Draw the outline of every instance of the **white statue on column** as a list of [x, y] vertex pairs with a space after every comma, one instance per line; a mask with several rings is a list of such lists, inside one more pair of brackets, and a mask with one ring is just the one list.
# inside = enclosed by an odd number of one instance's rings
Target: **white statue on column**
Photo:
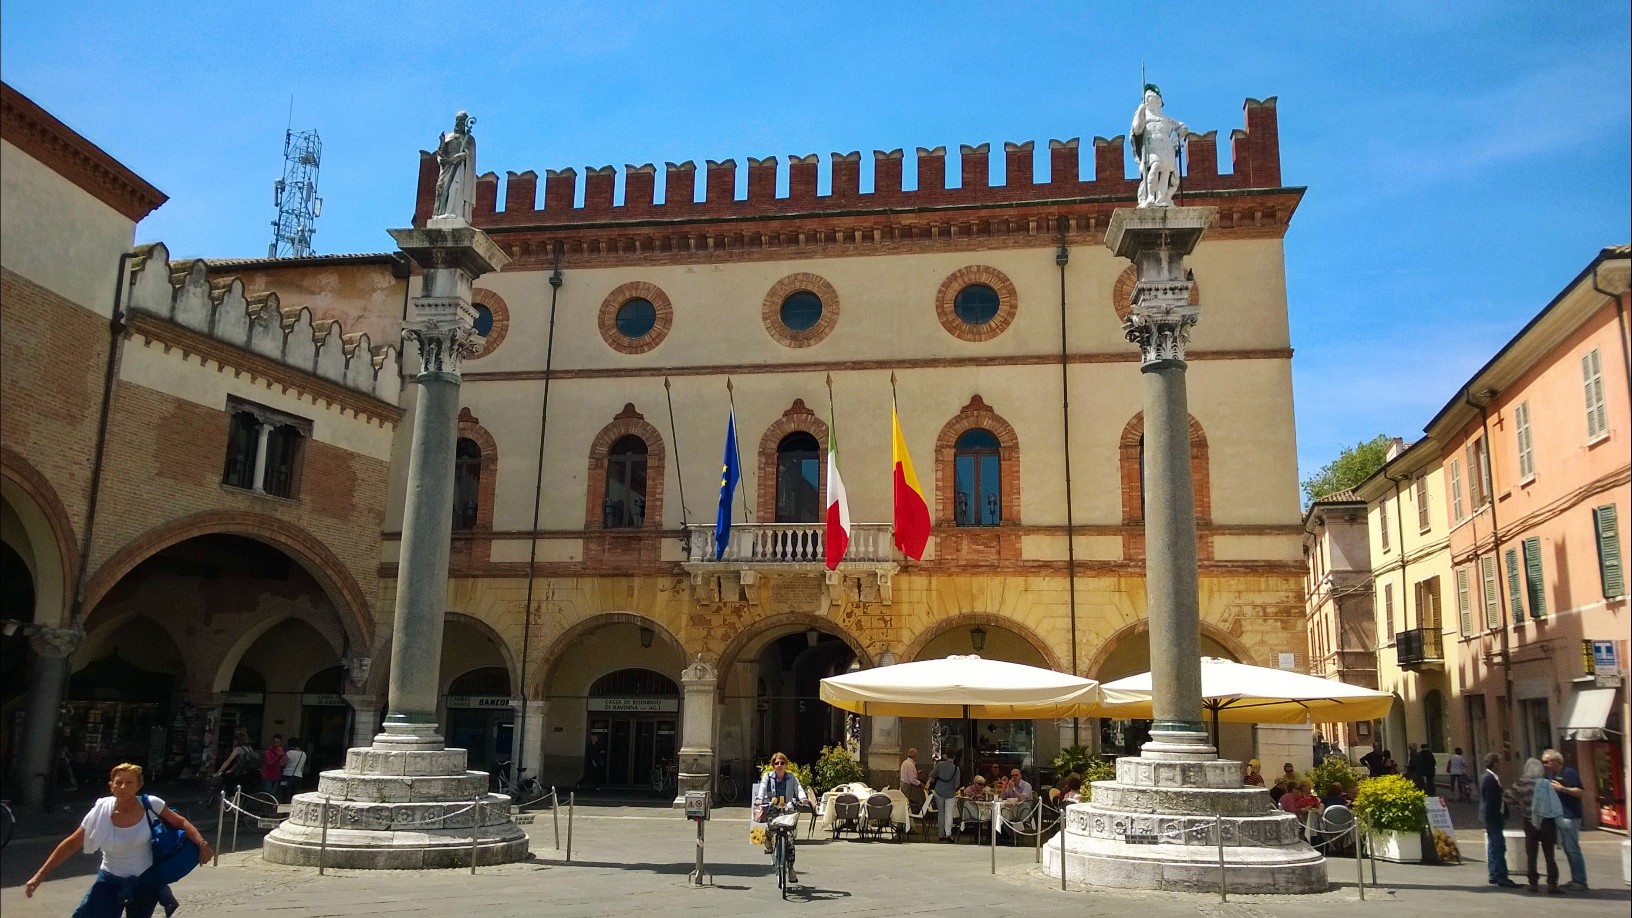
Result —
[[439, 170], [433, 216], [451, 216], [469, 223], [473, 209], [474, 153], [474, 141], [469, 129], [476, 121], [461, 110], [456, 115], [454, 130], [441, 133], [436, 153]]
[[1189, 131], [1186, 124], [1163, 113], [1161, 90], [1154, 84], [1146, 83], [1142, 103], [1135, 113], [1130, 132], [1131, 143], [1139, 166], [1140, 180], [1137, 197], [1137, 207], [1171, 207], [1180, 182], [1180, 155]]

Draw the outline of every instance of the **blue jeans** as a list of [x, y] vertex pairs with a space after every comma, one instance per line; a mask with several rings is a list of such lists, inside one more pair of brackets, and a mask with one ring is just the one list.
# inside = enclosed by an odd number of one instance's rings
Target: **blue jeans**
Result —
[[144, 881], [139, 877], [121, 877], [99, 870], [95, 881], [73, 913], [74, 918], [151, 918], [156, 907], [163, 902], [167, 916], [176, 909], [176, 903], [167, 886], [158, 882]]
[[1485, 826], [1487, 837], [1487, 869], [1490, 883], [1509, 879], [1506, 861], [1506, 841], [1504, 833], [1505, 823], [1501, 822], [1486, 821]]
[[1571, 882], [1586, 885], [1586, 868], [1580, 846], [1580, 828], [1581, 820], [1562, 816], [1554, 819], [1558, 844], [1563, 850], [1569, 865]]

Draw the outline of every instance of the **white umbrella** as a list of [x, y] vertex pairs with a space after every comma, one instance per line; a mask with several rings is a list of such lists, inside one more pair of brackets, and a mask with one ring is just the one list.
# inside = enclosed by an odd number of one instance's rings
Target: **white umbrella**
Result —
[[821, 679], [820, 698], [837, 707], [861, 715], [940, 718], [1025, 719], [1094, 716], [1102, 708], [1098, 682], [1043, 668], [982, 658], [976, 655], [958, 656], [885, 666]]
[[[1219, 721], [1261, 723], [1342, 722], [1380, 719], [1388, 714], [1394, 698], [1388, 693], [1289, 671], [1248, 665], [1206, 656], [1201, 661], [1201, 685], [1203, 706], [1213, 714], [1215, 734]], [[1149, 672], [1103, 684], [1104, 706], [1102, 716], [1125, 718], [1151, 717], [1152, 676]]]

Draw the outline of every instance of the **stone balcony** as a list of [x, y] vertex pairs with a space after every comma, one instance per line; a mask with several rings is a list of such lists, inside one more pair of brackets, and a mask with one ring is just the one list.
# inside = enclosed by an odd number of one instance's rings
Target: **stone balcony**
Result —
[[716, 538], [713, 524], [687, 525], [685, 570], [691, 574], [697, 601], [705, 605], [739, 596], [754, 604], [764, 581], [807, 581], [820, 584], [830, 597], [842, 590], [855, 590], [861, 599], [873, 597], [885, 604], [891, 603], [890, 578], [898, 570], [891, 523], [852, 524], [849, 544], [837, 570], [827, 571], [825, 565], [825, 524], [816, 523], [740, 523], [732, 525], [727, 546], [716, 559]]

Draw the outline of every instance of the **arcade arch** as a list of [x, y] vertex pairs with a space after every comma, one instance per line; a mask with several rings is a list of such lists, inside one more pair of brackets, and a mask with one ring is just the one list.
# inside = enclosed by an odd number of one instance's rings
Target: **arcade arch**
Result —
[[487, 623], [468, 615], [449, 611], [445, 618], [438, 687], [441, 724], [445, 724], [448, 745], [466, 749], [470, 768], [490, 772], [496, 764], [513, 759], [516, 716], [515, 699], [515, 665], [507, 644]]

